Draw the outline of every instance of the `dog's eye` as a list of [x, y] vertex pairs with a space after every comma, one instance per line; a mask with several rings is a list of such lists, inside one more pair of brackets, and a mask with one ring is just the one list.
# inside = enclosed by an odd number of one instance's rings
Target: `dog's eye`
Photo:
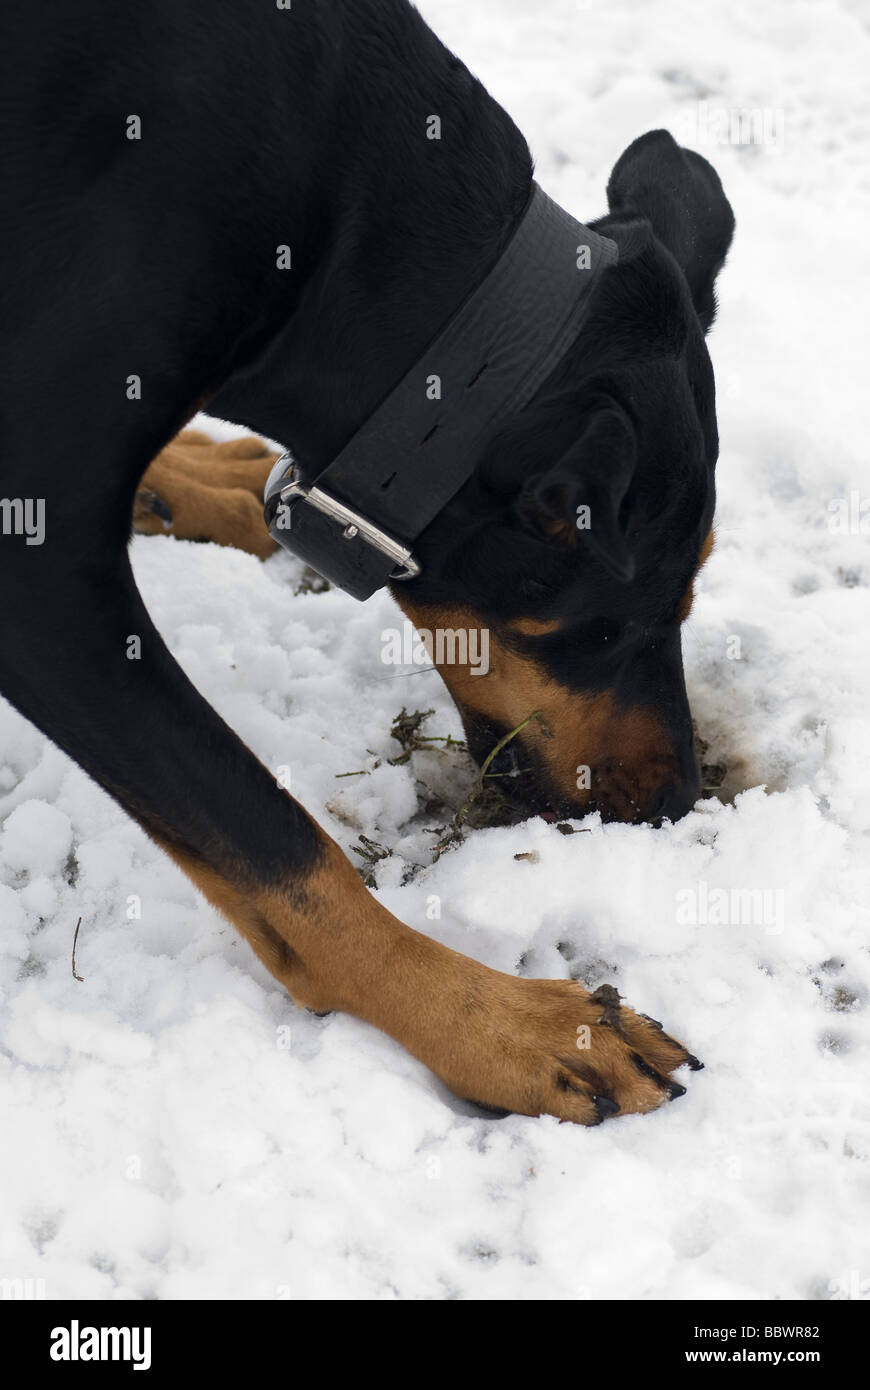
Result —
[[555, 587], [545, 581], [530, 577], [523, 579], [522, 590], [526, 597], [538, 603], [542, 600], [551, 598], [557, 591]]
[[609, 619], [602, 618], [581, 624], [577, 632], [578, 639], [588, 646], [613, 647], [618, 643], [622, 635], [622, 630], [619, 624]]

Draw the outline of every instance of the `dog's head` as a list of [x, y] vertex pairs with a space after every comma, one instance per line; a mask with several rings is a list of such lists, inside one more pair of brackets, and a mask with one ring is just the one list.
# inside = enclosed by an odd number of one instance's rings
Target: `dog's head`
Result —
[[735, 219], [710, 164], [659, 130], [636, 140], [617, 162], [608, 186], [609, 215], [590, 225], [619, 244], [619, 263], [603, 273], [580, 338], [530, 405], [498, 433], [472, 479], [417, 543], [424, 575], [410, 585], [395, 587], [396, 598], [418, 627], [455, 633], [470, 629], [475, 663], [455, 660], [465, 647], [449, 640], [436, 647], [436, 663], [462, 715], [472, 753], [480, 763], [500, 740], [533, 715], [488, 771], [504, 773], [500, 786], [517, 790], [526, 805], [563, 814], [599, 809], [606, 818], [625, 820], [675, 819], [690, 809], [701, 789], [682, 665], [680, 628], [691, 608], [693, 579], [711, 550], [717, 434], [713, 373], [704, 338], [715, 316], [714, 283], [731, 241]]

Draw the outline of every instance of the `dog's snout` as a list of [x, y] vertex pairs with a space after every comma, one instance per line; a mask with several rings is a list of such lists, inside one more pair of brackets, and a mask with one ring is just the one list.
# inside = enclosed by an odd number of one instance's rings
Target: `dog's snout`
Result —
[[696, 775], [678, 783], [669, 783], [656, 794], [653, 805], [643, 819], [656, 823], [667, 821], [675, 822], [681, 819], [692, 810], [700, 794], [700, 780]]
[[[572, 750], [570, 758], [564, 753], [558, 736], [546, 738], [526, 729], [491, 756], [494, 748], [506, 737], [503, 730], [464, 711], [469, 749], [479, 768], [486, 767], [486, 779], [493, 778], [501, 794], [528, 815], [537, 814], [581, 817], [597, 811], [604, 821], [656, 825], [680, 820], [692, 810], [701, 793], [701, 780], [692, 735], [676, 740], [669, 738], [665, 747], [656, 744], [630, 756], [622, 747], [613, 755], [586, 760]], [[564, 764], [578, 765], [577, 787], [567, 787], [557, 773]]]
[[633, 816], [625, 815], [625, 794], [627, 787], [624, 768], [620, 778], [607, 777], [603, 779], [602, 792], [606, 801], [608, 789], [620, 787], [622, 795], [617, 796], [614, 819], [627, 819], [659, 825], [665, 822], [677, 822], [691, 811], [701, 794], [700, 772], [693, 744], [680, 756], [673, 756], [665, 760], [655, 760], [648, 765], [639, 764], [629, 771], [628, 785], [633, 782], [635, 788]]
[[596, 793], [584, 807], [584, 811], [597, 810], [605, 821], [631, 823], [647, 823], [658, 826], [666, 822], [677, 822], [692, 810], [699, 793], [696, 782], [690, 778], [684, 781], [670, 780], [649, 790], [641, 790], [643, 778], [621, 771], [620, 777], [602, 776]]

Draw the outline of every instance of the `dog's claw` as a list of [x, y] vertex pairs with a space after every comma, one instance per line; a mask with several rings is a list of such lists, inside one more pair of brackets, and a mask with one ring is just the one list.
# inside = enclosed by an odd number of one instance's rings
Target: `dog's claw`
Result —
[[605, 1095], [601, 1095], [592, 1097], [594, 1107], [600, 1122], [618, 1113], [620, 1109], [618, 1103], [611, 1098]]
[[639, 1016], [647, 1022], [658, 1031], [663, 1032], [663, 1025], [657, 1020], [646, 1014], [641, 1013]]
[[156, 516], [167, 526], [171, 524], [173, 518], [171, 509], [164, 499], [150, 488], [141, 488], [137, 491], [135, 499], [134, 520], [136, 515], [151, 514]]

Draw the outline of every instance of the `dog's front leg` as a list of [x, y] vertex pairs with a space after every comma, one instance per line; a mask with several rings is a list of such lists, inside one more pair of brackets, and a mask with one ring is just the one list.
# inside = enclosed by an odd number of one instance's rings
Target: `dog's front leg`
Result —
[[518, 979], [496, 972], [410, 929], [382, 907], [364, 888], [358, 875], [335, 843], [319, 832], [317, 861], [303, 874], [246, 890], [224, 872], [175, 856], [205, 894], [245, 935], [257, 954], [298, 1003], [317, 1011], [346, 1010], [389, 1033], [440, 1076], [455, 1093], [493, 1108], [535, 1115], [545, 1112], [590, 1125], [615, 1112], [648, 1111], [684, 1089], [667, 1074], [691, 1057], [656, 1025], [620, 1005], [615, 991], [606, 987], [592, 995], [574, 982]]

